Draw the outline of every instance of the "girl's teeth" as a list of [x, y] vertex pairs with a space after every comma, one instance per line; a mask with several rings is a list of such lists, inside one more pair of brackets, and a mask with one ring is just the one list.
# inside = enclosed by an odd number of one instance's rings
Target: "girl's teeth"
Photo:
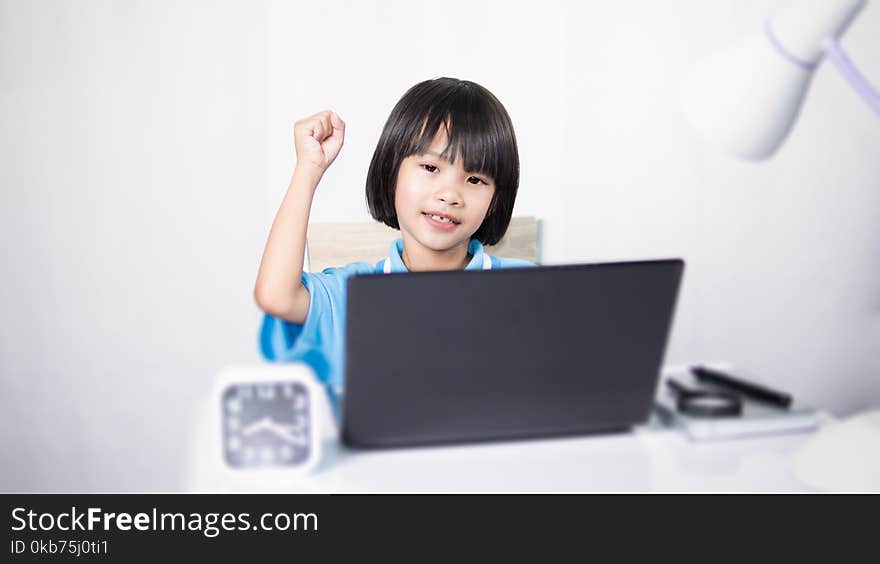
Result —
[[452, 223], [452, 221], [447, 218], [442, 217], [435, 215], [431, 215], [432, 218], [438, 221], [440, 221], [448, 223]]

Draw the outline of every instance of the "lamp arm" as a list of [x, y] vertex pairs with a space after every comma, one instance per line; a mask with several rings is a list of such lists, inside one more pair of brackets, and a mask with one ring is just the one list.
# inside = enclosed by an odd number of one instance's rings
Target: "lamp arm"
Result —
[[842, 49], [836, 36], [826, 39], [823, 43], [824, 51], [827, 56], [846, 79], [871, 107], [876, 113], [880, 114], [880, 95], [862, 75]]

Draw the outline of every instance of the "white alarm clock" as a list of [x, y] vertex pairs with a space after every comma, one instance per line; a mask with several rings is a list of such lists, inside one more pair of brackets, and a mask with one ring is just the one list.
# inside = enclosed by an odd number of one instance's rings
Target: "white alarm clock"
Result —
[[335, 437], [336, 429], [325, 388], [318, 382], [311, 367], [303, 363], [284, 363], [226, 367], [217, 375], [212, 398], [216, 411], [216, 445], [223, 464], [234, 471], [258, 470], [275, 470], [287, 472], [309, 472], [321, 461], [323, 440]]

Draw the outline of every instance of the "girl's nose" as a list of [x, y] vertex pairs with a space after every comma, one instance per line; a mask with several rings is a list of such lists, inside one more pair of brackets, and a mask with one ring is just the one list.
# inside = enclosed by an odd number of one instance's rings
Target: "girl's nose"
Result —
[[450, 206], [455, 205], [459, 205], [462, 203], [462, 199], [460, 195], [457, 190], [451, 189], [445, 189], [438, 192], [436, 196], [438, 200]]

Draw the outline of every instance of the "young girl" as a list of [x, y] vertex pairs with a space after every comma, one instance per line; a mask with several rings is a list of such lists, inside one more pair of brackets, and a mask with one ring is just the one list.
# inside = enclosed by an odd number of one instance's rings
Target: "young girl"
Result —
[[366, 184], [367, 203], [373, 218], [401, 231], [401, 237], [391, 244], [388, 257], [374, 264], [359, 262], [317, 273], [302, 273], [309, 214], [314, 192], [324, 173], [337, 156], [344, 141], [345, 124], [337, 114], [328, 110], [294, 123], [297, 162], [289, 188], [272, 226], [259, 270], [254, 294], [257, 305], [266, 313], [261, 334], [261, 351], [268, 360], [298, 360], [310, 363], [318, 378], [337, 396], [342, 390], [346, 279], [353, 274], [437, 270], [471, 270], [531, 266], [527, 261], [494, 257], [484, 253], [483, 246], [497, 244], [509, 226], [518, 185], [519, 159], [512, 122], [503, 106], [488, 90], [475, 83], [445, 77], [416, 84], [398, 101], [384, 127], [369, 168]]

